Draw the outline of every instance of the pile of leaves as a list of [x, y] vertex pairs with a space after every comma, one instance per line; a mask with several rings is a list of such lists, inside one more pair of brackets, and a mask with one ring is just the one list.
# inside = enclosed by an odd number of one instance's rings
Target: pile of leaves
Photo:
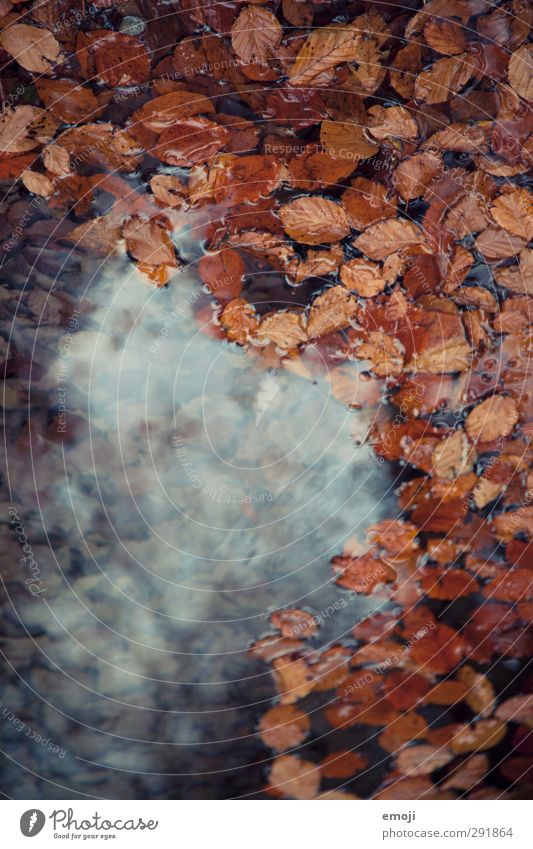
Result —
[[[244, 347], [260, 369], [287, 368], [305, 380], [325, 380], [340, 404], [374, 410], [371, 448], [399, 477], [399, 516], [381, 523], [331, 561], [340, 590], [380, 599], [381, 611], [356, 624], [349, 639], [323, 647], [317, 624], [306, 610], [281, 610], [272, 615], [273, 632], [256, 642], [251, 653], [270, 664], [280, 699], [259, 721], [259, 737], [274, 753], [266, 792], [293, 798], [355, 798], [358, 782], [377, 761], [385, 765], [374, 798], [491, 798], [527, 792], [533, 718], [532, 680], [522, 670], [531, 651], [533, 498], [532, 449], [532, 391], [533, 197], [529, 183], [533, 152], [532, 6], [525, 0], [433, 0], [404, 4], [289, 0], [150, 2], [68, 4], [60, 0], [30, 3], [1, 0], [4, 111], [0, 120], [0, 177], [22, 191], [1, 232], [10, 254], [40, 238], [104, 256], [125, 251], [154, 286], [179, 285], [179, 275], [192, 269], [209, 294], [198, 304], [197, 321], [202, 331]], [[355, 736], [318, 762], [311, 741], [347, 730]], [[521, 695], [505, 695], [519, 669]], [[314, 705], [310, 713], [298, 706], [303, 699]], [[27, 211], [29, 194], [41, 200]]]

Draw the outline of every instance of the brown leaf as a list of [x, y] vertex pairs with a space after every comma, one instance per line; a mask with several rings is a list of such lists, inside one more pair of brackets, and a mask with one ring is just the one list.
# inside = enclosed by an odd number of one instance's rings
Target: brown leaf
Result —
[[270, 615], [270, 622], [274, 628], [278, 629], [284, 637], [291, 637], [308, 638], [312, 636], [317, 632], [318, 628], [317, 618], [307, 611], [296, 608], [286, 608]]
[[383, 331], [380, 330], [371, 332], [368, 337], [368, 341], [359, 345], [356, 354], [358, 358], [369, 361], [371, 365], [372, 370], [376, 375], [386, 377], [400, 374], [403, 366], [403, 347], [400, 342]]
[[53, 181], [48, 176], [31, 170], [27, 170], [20, 176], [25, 187], [32, 193], [41, 197], [48, 197], [52, 194], [54, 186]]
[[307, 341], [307, 335], [301, 324], [300, 316], [296, 314], [288, 312], [277, 312], [271, 315], [265, 316], [262, 320], [255, 337], [260, 343], [266, 343], [271, 342], [279, 348], [286, 350], [295, 348], [299, 345]]
[[167, 164], [184, 167], [188, 167], [200, 163], [204, 163], [213, 158], [220, 150], [226, 146], [230, 138], [230, 133], [226, 128], [205, 118], [199, 117], [193, 117], [188, 119], [184, 119], [163, 131], [157, 144], [151, 152]]
[[141, 159], [138, 146], [134, 139], [125, 131], [109, 123], [94, 123], [72, 128], [65, 131], [57, 138], [57, 142], [67, 149], [73, 160], [72, 164], [76, 165], [78, 160], [84, 163], [103, 164], [111, 170], [124, 171], [128, 173], [135, 170]]
[[165, 265], [176, 266], [177, 264], [172, 242], [166, 231], [153, 220], [143, 221], [132, 217], [123, 225], [122, 234], [126, 241], [128, 251], [139, 261], [151, 265]]
[[526, 246], [526, 242], [520, 237], [512, 235], [500, 228], [492, 227], [488, 227], [475, 239], [475, 245], [478, 251], [482, 254], [484, 259], [488, 262], [507, 258], [516, 257], [520, 252]]
[[500, 437], [506, 437], [511, 433], [518, 420], [518, 412], [516, 404], [513, 398], [501, 395], [495, 395], [482, 402], [471, 411], [466, 420], [465, 425], [468, 435], [472, 441], [489, 442]]
[[442, 170], [442, 161], [440, 156], [429, 152], [414, 155], [403, 160], [393, 172], [393, 181], [396, 188], [404, 200], [410, 200], [421, 196], [431, 182]]
[[373, 297], [381, 292], [385, 289], [386, 283], [381, 274], [380, 266], [362, 258], [356, 258], [342, 265], [340, 272], [340, 279], [344, 286], [362, 297]]
[[11, 109], [7, 108], [0, 117], [0, 153], [11, 154], [27, 152], [49, 142], [57, 127], [57, 121], [43, 109], [28, 105], [22, 105]]
[[498, 706], [495, 715], [499, 720], [524, 724], [532, 729], [533, 725], [533, 693], [525, 695], [519, 695], [509, 698]]
[[495, 700], [495, 696], [494, 689], [489, 679], [484, 675], [476, 671], [473, 667], [465, 665], [459, 671], [457, 675], [458, 679], [468, 687], [468, 691], [465, 696], [465, 701], [474, 713], [482, 717], [487, 717], [492, 713]]
[[349, 234], [349, 223], [344, 209], [339, 205], [327, 199], [314, 196], [312, 197], [301, 197], [281, 207], [279, 214], [285, 230], [290, 238], [305, 244], [311, 245], [335, 242]]
[[55, 118], [64, 123], [79, 123], [96, 119], [102, 109], [97, 99], [91, 90], [78, 85], [74, 81], [63, 79], [36, 79], [35, 85], [40, 98]]
[[483, 719], [471, 725], [465, 725], [454, 735], [450, 741], [450, 747], [458, 754], [482, 751], [495, 747], [504, 737], [507, 729], [506, 724], [496, 719]]
[[466, 44], [465, 32], [462, 26], [458, 22], [445, 20], [431, 19], [426, 24], [423, 31], [426, 42], [432, 49], [447, 56], [461, 54], [465, 50]]
[[416, 77], [422, 66], [421, 57], [421, 44], [417, 41], [412, 41], [400, 50], [398, 52], [392, 62], [394, 69], [390, 69], [390, 79], [391, 85], [400, 96], [406, 99], [413, 97]]
[[432, 458], [433, 470], [438, 477], [449, 480], [454, 480], [460, 475], [470, 470], [472, 466], [470, 455], [470, 447], [467, 439], [463, 431], [457, 430], [435, 447]]
[[530, 241], [533, 237], [533, 194], [526, 189], [513, 188], [496, 198], [491, 208], [492, 217], [499, 225], [512, 234]]
[[489, 147], [489, 138], [492, 127], [492, 122], [488, 121], [473, 123], [454, 123], [431, 135], [423, 145], [423, 148], [431, 148], [439, 150], [451, 150], [469, 153], [478, 153], [487, 151]]
[[242, 290], [245, 271], [245, 264], [239, 253], [231, 249], [225, 249], [215, 254], [207, 254], [200, 259], [198, 267], [200, 277], [214, 296], [220, 300], [230, 300], [239, 297]]
[[65, 238], [65, 240], [87, 251], [103, 256], [108, 256], [114, 254], [121, 236], [120, 229], [117, 224], [107, 216], [101, 216], [94, 219], [89, 220], [72, 229]]
[[358, 309], [357, 302], [349, 293], [344, 286], [338, 285], [327, 290], [322, 294], [315, 298], [311, 306], [307, 327], [308, 338], [319, 338], [332, 332], [349, 326], [355, 317]]
[[259, 724], [259, 734], [264, 744], [277, 751], [281, 751], [298, 746], [308, 736], [311, 726], [310, 720], [307, 714], [292, 705], [278, 705], [265, 712]]
[[337, 245], [333, 245], [330, 250], [312, 250], [308, 251], [306, 259], [299, 263], [294, 274], [295, 283], [300, 283], [308, 277], [324, 277], [337, 271], [343, 260], [343, 252], [341, 247]]
[[370, 135], [377, 139], [382, 140], [390, 138], [398, 138], [411, 141], [417, 139], [418, 135], [418, 127], [416, 122], [409, 111], [401, 106], [384, 107], [377, 105], [369, 108], [369, 113], [370, 119], [368, 128]]
[[67, 176], [70, 172], [70, 157], [68, 151], [60, 145], [56, 144], [46, 145], [42, 152], [43, 163], [49, 172], [57, 176]]
[[363, 230], [379, 221], [396, 217], [397, 207], [396, 197], [391, 196], [386, 186], [363, 177], [358, 177], [351, 181], [351, 187], [344, 192], [341, 199], [342, 203], [348, 214], [352, 227], [358, 230]]
[[199, 114], [213, 113], [215, 109], [212, 101], [200, 93], [183, 90], [178, 90], [159, 96], [143, 105], [140, 109], [133, 113], [132, 118], [133, 123], [141, 122], [147, 129], [160, 133], [180, 121], [187, 119]]
[[261, 8], [257, 6], [247, 6], [240, 13], [233, 24], [231, 31], [232, 47], [239, 58], [245, 62], [256, 61], [263, 63], [279, 45], [283, 32], [280, 23], [270, 10]]
[[253, 307], [244, 299], [237, 298], [231, 301], [225, 308], [220, 318], [220, 322], [225, 329], [229, 339], [243, 345], [248, 343], [255, 334], [259, 323]]
[[333, 24], [329, 26], [314, 29], [300, 50], [288, 74], [289, 81], [293, 86], [322, 85], [329, 83], [333, 71], [338, 64], [357, 60], [357, 50], [360, 39], [360, 31], [352, 25], [346, 24]]
[[455, 788], [460, 789], [469, 790], [484, 779], [489, 768], [489, 761], [486, 755], [481, 754], [477, 755], [473, 755], [458, 765], [442, 784], [443, 789]]
[[396, 763], [400, 773], [422, 775], [429, 774], [436, 770], [441, 768], [451, 761], [455, 756], [453, 752], [446, 748], [433, 746], [428, 744], [418, 744], [420, 745], [410, 746], [399, 752]]
[[528, 101], [533, 101], [533, 49], [531, 44], [524, 44], [517, 50], [512, 55], [509, 61], [508, 75], [509, 83], [519, 96]]
[[168, 174], [155, 174], [150, 181], [150, 187], [156, 198], [167, 206], [174, 207], [182, 205], [185, 197], [187, 196], [187, 189], [184, 183], [178, 177]]
[[415, 84], [415, 96], [418, 100], [428, 103], [442, 103], [449, 99], [450, 95], [455, 94], [461, 90], [470, 79], [474, 71], [474, 66], [471, 62], [470, 54], [464, 53], [461, 55], [440, 59], [427, 70], [421, 72], [417, 77]]
[[352, 121], [338, 121], [324, 120], [321, 125], [320, 132], [320, 141], [328, 153], [340, 159], [346, 159], [353, 162], [354, 168], [357, 161], [365, 159], [373, 155], [379, 150], [379, 146], [368, 138], [364, 128]]
[[291, 798], [302, 800], [308, 800], [316, 798], [319, 789], [320, 779], [320, 768], [315, 764], [290, 755], [284, 755], [274, 760], [269, 777], [269, 786], [282, 795]]
[[26, 70], [42, 74], [50, 73], [56, 63], [62, 61], [60, 44], [49, 30], [24, 24], [15, 24], [4, 29], [0, 36], [0, 43], [4, 50], [18, 62]]
[[425, 241], [425, 235], [416, 223], [403, 219], [390, 219], [390, 220], [378, 223], [370, 227], [354, 240], [354, 246], [369, 257], [376, 260], [382, 260], [391, 254], [417, 244], [423, 245]]
[[150, 76], [150, 65], [149, 56], [145, 47], [141, 41], [133, 36], [110, 30], [97, 30], [84, 34], [89, 43], [84, 49], [90, 50], [94, 56], [97, 76], [108, 86], [112, 88], [137, 85], [148, 80]]

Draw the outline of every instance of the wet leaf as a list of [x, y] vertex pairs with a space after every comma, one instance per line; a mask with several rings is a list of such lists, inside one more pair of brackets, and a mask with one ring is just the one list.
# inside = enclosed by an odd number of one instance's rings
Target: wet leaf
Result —
[[452, 738], [449, 745], [457, 754], [463, 754], [471, 752], [478, 752], [493, 748], [502, 740], [505, 735], [507, 728], [506, 724], [496, 719], [483, 719], [475, 723], [463, 726]]
[[54, 134], [57, 127], [55, 119], [44, 110], [37, 107], [26, 105], [21, 105], [11, 109], [7, 108], [0, 117], [0, 153], [7, 154], [15, 154], [27, 152], [48, 143]]
[[153, 150], [154, 155], [166, 163], [175, 166], [190, 167], [196, 164], [208, 162], [229, 143], [230, 134], [228, 130], [206, 118], [198, 117], [193, 117], [188, 119], [184, 119], [163, 131], [156, 146]]
[[343, 63], [352, 61], [357, 59], [357, 50], [360, 39], [360, 32], [356, 27], [346, 24], [333, 24], [326, 27], [314, 29], [300, 50], [289, 72], [288, 77], [291, 84], [295, 86], [315, 85], [323, 85], [328, 83], [335, 67]]
[[245, 271], [245, 263], [237, 251], [230, 249], [226, 249], [214, 254], [207, 254], [200, 259], [198, 268], [201, 279], [208, 287], [213, 296], [220, 300], [231, 300], [239, 297], [242, 290]]
[[381, 266], [361, 258], [348, 261], [341, 266], [340, 273], [340, 279], [344, 286], [362, 297], [373, 297], [381, 292], [385, 289], [386, 283], [381, 274]]
[[350, 230], [346, 213], [340, 205], [324, 198], [314, 196], [312, 197], [301, 197], [280, 208], [280, 217], [285, 230], [289, 237], [304, 244], [314, 245], [335, 242], [347, 236]]
[[403, 160], [393, 173], [393, 182], [398, 192], [404, 200], [411, 200], [421, 196], [434, 178], [442, 171], [442, 161], [440, 156], [428, 152], [414, 155]]
[[525, 44], [513, 53], [509, 61], [508, 76], [510, 85], [516, 91], [518, 95], [528, 101], [533, 101], [533, 77], [532, 73], [533, 61], [533, 52], [531, 44]]
[[185, 185], [178, 177], [168, 174], [155, 174], [150, 181], [150, 187], [156, 198], [166, 206], [174, 207], [183, 205], [184, 198], [187, 196], [187, 190]]
[[396, 198], [392, 196], [385, 186], [377, 182], [359, 177], [351, 181], [351, 187], [344, 192], [341, 199], [350, 221], [352, 228], [359, 230], [363, 230], [372, 225], [389, 218], [395, 218], [397, 210]]
[[425, 241], [424, 233], [415, 223], [404, 219], [391, 219], [372, 226], [354, 240], [354, 246], [369, 257], [376, 260], [382, 260], [391, 254], [415, 245], [423, 245]]
[[91, 90], [78, 85], [73, 80], [59, 79], [37, 79], [35, 85], [39, 96], [52, 115], [60, 121], [66, 123], [75, 124], [96, 119], [102, 110], [99, 102]]
[[283, 796], [295, 799], [304, 800], [315, 799], [318, 793], [320, 781], [320, 768], [312, 762], [303, 760], [295, 756], [284, 755], [274, 760], [269, 777], [269, 787], [274, 789], [278, 793]]
[[4, 50], [18, 62], [26, 70], [42, 74], [47, 74], [51, 72], [55, 65], [63, 60], [59, 42], [49, 30], [24, 24], [13, 24], [5, 29], [0, 34], [0, 43]]
[[310, 310], [307, 327], [308, 338], [319, 338], [339, 329], [349, 326], [355, 317], [358, 309], [357, 301], [349, 294], [344, 286], [334, 286], [316, 298], [313, 302]]
[[148, 52], [142, 42], [134, 36], [110, 30], [96, 30], [85, 34], [85, 46], [81, 49], [91, 51], [94, 57], [97, 76], [107, 85], [111, 88], [133, 86], [147, 81], [150, 76], [150, 64]]
[[195, 116], [199, 114], [212, 114], [215, 110], [212, 100], [199, 93], [183, 90], [178, 90], [160, 96], [149, 101], [132, 115], [132, 120], [135, 125], [138, 121], [153, 132], [160, 133], [178, 122]]
[[364, 128], [355, 122], [349, 121], [340, 121], [324, 120], [321, 125], [320, 132], [320, 141], [329, 154], [352, 163], [354, 167], [357, 162], [370, 157], [378, 151], [379, 147], [368, 137]]
[[369, 111], [370, 120], [368, 129], [371, 136], [379, 140], [385, 140], [389, 138], [397, 138], [405, 140], [415, 140], [418, 136], [418, 127], [416, 122], [408, 110], [401, 106], [384, 107], [380, 106], [372, 106]]
[[415, 84], [415, 96], [418, 100], [432, 104], [445, 102], [452, 95], [460, 91], [470, 79], [474, 71], [474, 66], [468, 53], [464, 53], [457, 56], [440, 59], [427, 70], [421, 72], [417, 77]]
[[511, 722], [524, 724], [529, 727], [533, 727], [533, 694], [519, 695], [507, 699], [498, 706], [495, 715], [498, 719], [507, 722]]
[[264, 62], [279, 45], [282, 37], [282, 27], [277, 19], [270, 10], [257, 6], [247, 6], [240, 12], [231, 29], [231, 39], [233, 49], [239, 58], [245, 62], [253, 61]]
[[498, 438], [508, 436], [512, 431], [518, 420], [518, 413], [516, 403], [513, 398], [501, 395], [495, 395], [482, 402], [469, 413], [465, 425], [467, 433], [472, 441], [488, 442]]
[[26, 170], [21, 176], [22, 181], [27, 189], [34, 194], [43, 197], [49, 197], [53, 191], [53, 181], [48, 176], [31, 170]]
[[139, 261], [151, 265], [168, 265], [173, 266], [177, 265], [173, 244], [167, 232], [153, 219], [146, 221], [132, 218], [123, 225], [122, 234], [126, 241], [128, 251]]
[[307, 334], [302, 326], [300, 316], [295, 313], [285, 312], [278, 312], [263, 318], [256, 334], [256, 339], [261, 343], [266, 343], [270, 342], [280, 349], [287, 350], [295, 348], [307, 341]]
[[261, 719], [259, 726], [259, 734], [265, 745], [277, 751], [282, 751], [300, 745], [309, 733], [311, 725], [309, 718], [304, 712], [291, 705], [280, 705], [272, 708], [265, 713]]
[[404, 774], [411, 774], [420, 775], [429, 774], [436, 770], [441, 768], [451, 761], [455, 756], [453, 752], [445, 748], [433, 746], [428, 744], [419, 744], [402, 750], [397, 756], [396, 764], [399, 771]]

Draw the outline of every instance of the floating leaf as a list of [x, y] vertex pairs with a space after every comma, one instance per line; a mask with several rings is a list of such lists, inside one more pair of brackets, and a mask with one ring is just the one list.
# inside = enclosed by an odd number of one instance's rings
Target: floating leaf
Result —
[[54, 66], [63, 60], [60, 44], [49, 30], [24, 24], [13, 24], [3, 30], [0, 34], [0, 43], [4, 50], [18, 62], [26, 70], [42, 74], [49, 74]]
[[280, 208], [280, 217], [286, 232], [292, 238], [302, 243], [311, 245], [335, 242], [347, 236], [350, 230], [347, 217], [343, 208], [332, 201], [318, 197], [301, 197]]

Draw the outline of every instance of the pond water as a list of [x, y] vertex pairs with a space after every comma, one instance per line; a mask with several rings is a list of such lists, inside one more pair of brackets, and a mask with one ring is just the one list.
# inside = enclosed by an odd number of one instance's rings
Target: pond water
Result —
[[[325, 381], [308, 380], [286, 370], [262, 369], [240, 349], [207, 335], [194, 312], [202, 293], [196, 274], [183, 271], [167, 289], [152, 288], [125, 258], [100, 264], [83, 256], [59, 257], [40, 250], [37, 267], [12, 270], [8, 281], [13, 305], [22, 292], [18, 324], [11, 341], [16, 354], [9, 383], [14, 393], [8, 413], [7, 474], [11, 505], [31, 547], [32, 561], [21, 561], [20, 542], [12, 531], [6, 555], [9, 613], [4, 651], [13, 672], [1, 700], [25, 727], [4, 716], [8, 759], [5, 792], [28, 798], [102, 797], [225, 798], [259, 792], [268, 763], [253, 731], [274, 693], [268, 669], [247, 653], [252, 641], [269, 630], [269, 613], [289, 604], [321, 613], [339, 597], [328, 562], [347, 540], [392, 511], [389, 477], [361, 442], [370, 422], [365, 410], [349, 411], [331, 396]], [[317, 648], [346, 636], [359, 614], [371, 606], [369, 601], [348, 604], [325, 622]], [[33, 583], [25, 584], [33, 562]], [[41, 743], [27, 729], [39, 731]]]

